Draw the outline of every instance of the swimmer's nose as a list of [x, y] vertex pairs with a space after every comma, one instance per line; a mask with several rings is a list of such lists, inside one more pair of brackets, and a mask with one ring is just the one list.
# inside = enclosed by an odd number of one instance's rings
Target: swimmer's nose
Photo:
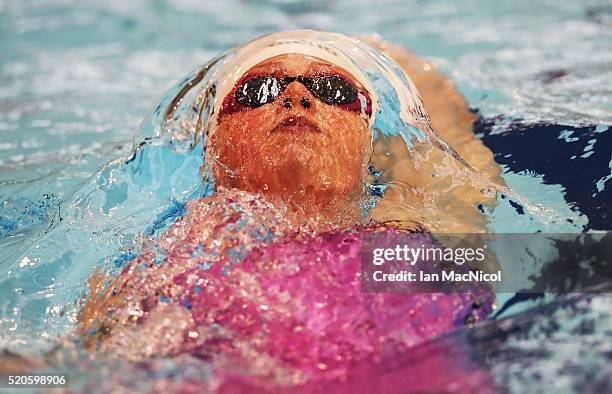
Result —
[[283, 94], [281, 100], [280, 100], [284, 108], [301, 108], [307, 111], [315, 109], [315, 98], [311, 94], [306, 88], [305, 86], [298, 82], [294, 81], [288, 85]]

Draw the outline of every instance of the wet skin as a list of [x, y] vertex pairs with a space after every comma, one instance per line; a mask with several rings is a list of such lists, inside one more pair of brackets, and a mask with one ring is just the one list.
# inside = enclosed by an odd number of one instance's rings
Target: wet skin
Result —
[[273, 202], [282, 202], [292, 210], [308, 216], [320, 215], [335, 216], [353, 211], [352, 216], [359, 210], [354, 209], [363, 191], [363, 184], [371, 151], [371, 134], [366, 117], [355, 111], [342, 106], [328, 104], [316, 98], [303, 84], [296, 80], [289, 83], [279, 96], [273, 101], [255, 108], [237, 105], [234, 92], [245, 81], [256, 76], [293, 77], [314, 77], [322, 75], [339, 75], [358, 89], [363, 89], [347, 72], [322, 60], [300, 54], [287, 54], [264, 61], [247, 71], [224, 100], [217, 124], [213, 126], [207, 152], [217, 185], [261, 194]]

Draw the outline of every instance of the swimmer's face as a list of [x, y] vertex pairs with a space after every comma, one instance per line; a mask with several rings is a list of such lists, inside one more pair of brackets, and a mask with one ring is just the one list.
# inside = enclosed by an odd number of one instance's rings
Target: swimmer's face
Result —
[[322, 60], [299, 54], [289, 54], [270, 59], [255, 66], [245, 73], [224, 100], [208, 146], [214, 175], [218, 185], [281, 197], [286, 202], [295, 202], [302, 206], [327, 204], [361, 194], [368, 161], [371, 153], [371, 137], [367, 119], [371, 107], [369, 95], [348, 72]]

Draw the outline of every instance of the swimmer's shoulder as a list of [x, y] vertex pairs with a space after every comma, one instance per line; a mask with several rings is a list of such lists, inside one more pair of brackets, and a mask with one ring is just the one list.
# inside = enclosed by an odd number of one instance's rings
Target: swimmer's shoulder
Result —
[[493, 153], [474, 135], [473, 126], [479, 115], [471, 111], [465, 98], [460, 94], [455, 85], [449, 78], [439, 71], [438, 66], [433, 62], [422, 58], [402, 47], [382, 40], [379, 37], [370, 37], [359, 37], [369, 44], [383, 51], [399, 65], [400, 65], [416, 86], [434, 128], [445, 142], [452, 146], [468, 163], [480, 173], [501, 184], [500, 174], [501, 170], [495, 161]]

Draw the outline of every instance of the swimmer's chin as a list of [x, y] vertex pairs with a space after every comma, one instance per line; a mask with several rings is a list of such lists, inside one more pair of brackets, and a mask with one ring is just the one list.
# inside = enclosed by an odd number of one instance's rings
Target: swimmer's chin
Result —
[[292, 116], [288, 116], [282, 120], [272, 129], [272, 133], [300, 134], [318, 133], [322, 132], [317, 124], [306, 117], [302, 116], [290, 115]]

